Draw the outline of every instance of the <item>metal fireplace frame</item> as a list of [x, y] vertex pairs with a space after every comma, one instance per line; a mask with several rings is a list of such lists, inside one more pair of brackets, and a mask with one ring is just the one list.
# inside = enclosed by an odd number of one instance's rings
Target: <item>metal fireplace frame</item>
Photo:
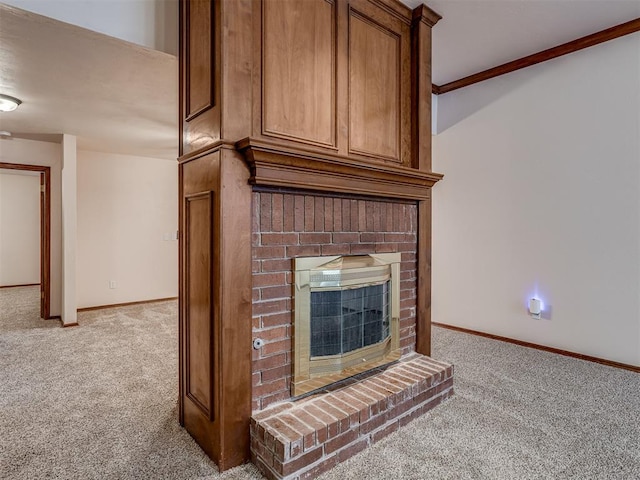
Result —
[[[297, 397], [360, 373], [398, 360], [402, 353], [399, 343], [400, 290], [400, 271], [401, 253], [382, 253], [378, 254], [308, 257], [294, 258], [295, 284], [294, 330], [292, 396]], [[331, 291], [365, 287], [382, 283], [391, 280], [390, 299], [390, 336], [378, 343], [364, 347], [342, 354], [311, 357], [310, 321], [311, 317], [311, 291]]]

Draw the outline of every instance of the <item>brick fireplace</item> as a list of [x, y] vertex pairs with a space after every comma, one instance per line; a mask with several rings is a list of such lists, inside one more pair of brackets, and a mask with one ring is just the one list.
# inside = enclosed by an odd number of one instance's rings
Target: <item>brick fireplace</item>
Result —
[[[418, 208], [416, 202], [340, 195], [323, 195], [310, 192], [256, 188], [253, 193], [253, 220], [252, 229], [253, 337], [264, 340], [264, 346], [253, 350], [252, 373], [252, 459], [269, 478], [311, 478], [381, 438], [441, 402], [453, 393], [451, 366], [414, 353], [416, 342]], [[297, 257], [387, 253], [401, 253], [399, 339], [403, 358], [388, 368], [376, 368], [367, 375], [361, 375], [298, 401], [292, 401], [294, 291], [293, 286], [293, 259]]]
[[253, 195], [254, 217], [252, 239], [253, 291], [253, 337], [265, 339], [265, 346], [253, 353], [253, 384], [252, 405], [253, 411], [263, 409], [276, 402], [291, 398], [292, 359], [293, 258], [301, 256], [341, 255], [398, 252], [402, 253], [400, 295], [400, 345], [405, 353], [414, 350], [415, 341], [417, 208], [415, 204], [348, 197], [333, 197], [307, 193], [256, 191]]
[[[431, 189], [442, 177], [431, 169], [431, 29], [441, 17], [423, 4], [412, 9], [397, 0], [180, 0], [179, 200], [180, 204], [179, 421], [223, 472], [252, 458], [269, 478], [310, 478], [432, 407], [451, 394], [452, 367], [430, 359], [431, 315]], [[325, 351], [307, 362], [314, 367], [296, 374], [296, 399], [290, 390], [294, 365], [294, 259], [305, 257], [372, 255], [379, 259], [394, 252], [393, 275], [401, 277], [398, 295], [393, 289], [393, 335], [377, 342], [362, 324], [362, 347], [351, 329], [347, 348], [341, 333], [339, 355], [327, 341]], [[320, 375], [335, 367], [335, 356], [340, 355], [340, 375], [353, 374], [358, 358], [376, 369], [315, 390]], [[324, 314], [322, 334], [338, 322], [360, 322], [351, 301], [338, 319]], [[362, 318], [376, 316], [375, 306], [362, 295]], [[379, 335], [387, 335], [383, 319]], [[377, 320], [368, 320], [369, 332]]]

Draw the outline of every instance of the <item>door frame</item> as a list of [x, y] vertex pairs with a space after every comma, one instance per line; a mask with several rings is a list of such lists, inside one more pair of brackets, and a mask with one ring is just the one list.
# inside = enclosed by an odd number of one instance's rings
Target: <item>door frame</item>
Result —
[[51, 319], [50, 306], [51, 290], [50, 286], [51, 266], [51, 167], [45, 166], [14, 164], [0, 162], [0, 169], [7, 169], [40, 172], [40, 282], [40, 316], [44, 319]]

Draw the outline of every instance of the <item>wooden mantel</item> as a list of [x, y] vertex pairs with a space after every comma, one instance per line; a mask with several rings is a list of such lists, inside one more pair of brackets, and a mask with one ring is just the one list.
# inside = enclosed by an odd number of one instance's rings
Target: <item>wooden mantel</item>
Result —
[[284, 147], [274, 142], [246, 138], [236, 143], [236, 148], [243, 153], [251, 169], [250, 183], [254, 185], [286, 187], [334, 193], [346, 193], [407, 200], [425, 200], [430, 198], [430, 188], [442, 178], [441, 174], [388, 164], [357, 161], [343, 156], [326, 154], [298, 148]]

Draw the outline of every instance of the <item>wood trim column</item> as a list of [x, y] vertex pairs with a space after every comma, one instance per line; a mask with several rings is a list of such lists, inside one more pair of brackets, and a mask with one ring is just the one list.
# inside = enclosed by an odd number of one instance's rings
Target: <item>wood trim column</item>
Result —
[[442, 17], [423, 4], [413, 10], [412, 31], [411, 41], [412, 45], [411, 73], [412, 83], [412, 167], [424, 171], [431, 171], [431, 70], [432, 28]]
[[[251, 70], [243, 67], [251, 64], [253, 0], [180, 0], [180, 148], [179, 171], [180, 225], [179, 241], [180, 297], [180, 401], [179, 408], [180, 422], [222, 471], [239, 465], [249, 458], [251, 402], [252, 317], [251, 250], [251, 187], [248, 182], [249, 170], [242, 156], [234, 148], [235, 141], [250, 134], [251, 120]], [[207, 198], [212, 201], [207, 210], [202, 202], [190, 224], [189, 200], [204, 202]], [[210, 291], [197, 288], [205, 284]]]
[[[431, 114], [431, 73], [432, 27], [442, 18], [423, 4], [413, 10], [412, 31], [412, 153], [412, 167], [424, 172], [432, 172], [431, 154], [432, 145]], [[416, 329], [416, 352], [431, 356], [431, 189], [429, 189], [429, 198], [418, 202], [417, 286]]]
[[218, 366], [215, 370], [219, 391], [217, 398], [219, 403], [220, 452], [218, 458], [218, 465], [221, 471], [240, 465], [249, 458], [252, 385], [252, 282], [251, 232], [252, 190], [248, 183], [249, 169], [240, 153], [231, 149], [221, 149], [219, 187], [219, 205], [216, 238], [218, 242], [219, 266], [216, 272], [219, 276], [217, 298], [219, 302], [219, 337]]
[[416, 319], [416, 351], [424, 355], [431, 356], [431, 350], [431, 236], [432, 232], [431, 223], [431, 199], [418, 202], [418, 216], [417, 271], [417, 296]]
[[[184, 258], [185, 246], [184, 217], [183, 209], [184, 195], [183, 169], [179, 164], [178, 169], [178, 267], [178, 347], [179, 351], [178, 366], [178, 394], [178, 418], [180, 425], [184, 427], [185, 421], [185, 416], [183, 384], [185, 376], [185, 369], [183, 363], [183, 358], [185, 354], [184, 341], [184, 329], [183, 324], [185, 304], [184, 289], [185, 276], [184, 267], [185, 263]], [[182, 88], [180, 88], [180, 96], [182, 93]], [[182, 149], [182, 143], [180, 148]]]

